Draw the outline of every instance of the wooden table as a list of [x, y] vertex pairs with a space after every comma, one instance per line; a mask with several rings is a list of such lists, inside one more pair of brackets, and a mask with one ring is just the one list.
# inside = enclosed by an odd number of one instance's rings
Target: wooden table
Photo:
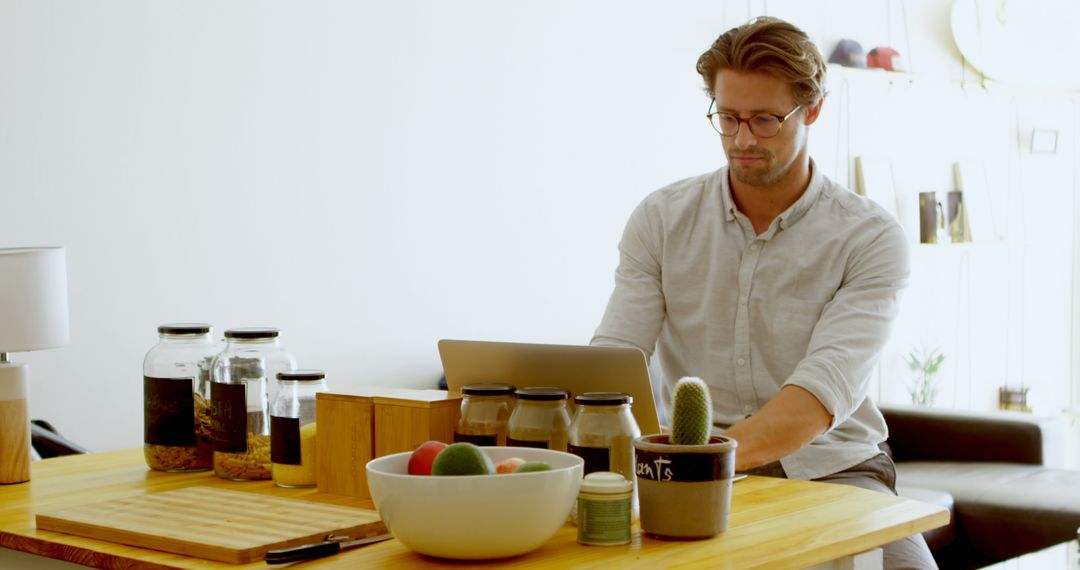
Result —
[[[631, 545], [611, 547], [593, 547], [576, 544], [576, 528], [568, 524], [540, 549], [516, 558], [494, 561], [485, 564], [497, 568], [511, 564], [522, 567], [601, 568], [619, 567], [802, 568], [871, 551], [883, 544], [948, 523], [948, 511], [940, 507], [842, 485], [752, 477], [734, 484], [730, 530], [711, 540], [683, 542], [660, 541], [644, 535], [635, 527]], [[314, 489], [282, 489], [269, 482], [232, 482], [215, 478], [212, 473], [174, 474], [154, 472], [145, 467], [140, 449], [48, 459], [34, 464], [30, 483], [0, 486], [0, 547], [100, 568], [130, 569], [153, 568], [211, 569], [268, 568], [266, 564], [232, 565], [35, 529], [34, 513], [109, 499], [199, 485], [371, 508], [370, 501], [317, 493]], [[417, 555], [394, 539], [303, 564], [302, 568], [377, 568], [478, 567], [486, 563], [446, 561]]]

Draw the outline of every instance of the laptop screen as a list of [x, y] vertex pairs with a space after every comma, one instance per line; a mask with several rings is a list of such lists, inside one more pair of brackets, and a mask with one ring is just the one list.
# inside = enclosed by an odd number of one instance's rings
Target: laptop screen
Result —
[[571, 397], [586, 392], [625, 392], [633, 398], [631, 410], [643, 435], [660, 433], [659, 422], [650, 382], [647, 359], [642, 351], [635, 348], [494, 342], [443, 339], [439, 341], [438, 346], [450, 395], [458, 395], [462, 386], [477, 383], [505, 383], [519, 388], [531, 386], [558, 386], [571, 392]]

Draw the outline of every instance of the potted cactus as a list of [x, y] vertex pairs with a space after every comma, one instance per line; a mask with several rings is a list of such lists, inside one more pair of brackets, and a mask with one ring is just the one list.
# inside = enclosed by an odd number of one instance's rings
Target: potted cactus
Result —
[[683, 540], [710, 538], [726, 530], [730, 511], [732, 480], [734, 472], [736, 441], [730, 437], [710, 435], [712, 426], [712, 408], [707, 385], [699, 378], [687, 377], [679, 380], [675, 389], [671, 433], [648, 435], [634, 439], [636, 471], [640, 505], [640, 519], [642, 530], [657, 537]]

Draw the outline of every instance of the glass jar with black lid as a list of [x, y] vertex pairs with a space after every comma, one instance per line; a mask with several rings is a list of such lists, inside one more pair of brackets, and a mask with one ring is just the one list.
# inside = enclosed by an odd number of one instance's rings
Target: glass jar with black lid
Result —
[[[616, 472], [629, 481], [635, 482], [635, 454], [632, 441], [641, 435], [639, 427], [631, 411], [632, 397], [625, 393], [611, 392], [589, 392], [575, 396], [576, 412], [569, 431], [568, 451], [584, 459], [584, 474], [603, 472]], [[635, 485], [631, 503], [631, 520], [637, 521], [638, 516], [638, 503]], [[576, 505], [572, 516], [576, 520]]]
[[557, 387], [527, 387], [516, 390], [517, 401], [508, 422], [508, 430], [507, 445], [544, 448], [566, 451], [568, 431], [571, 421], [567, 407], [568, 391]]
[[514, 406], [514, 386], [506, 384], [472, 384], [461, 387], [462, 398], [460, 418], [454, 431], [454, 442], [467, 442], [483, 446], [507, 445], [507, 425]]
[[201, 381], [209, 375], [208, 363], [222, 348], [211, 339], [211, 325], [203, 323], [171, 323], [158, 326], [159, 342], [147, 352], [143, 362], [144, 424], [144, 455], [147, 465], [152, 469], [166, 471], [202, 471], [210, 469], [212, 457], [212, 440], [209, 395]]
[[631, 412], [632, 397], [627, 394], [614, 392], [591, 392], [580, 394], [574, 398], [577, 410], [569, 430], [568, 451], [585, 459], [584, 474], [601, 471], [617, 472], [629, 480], [634, 481], [634, 460], [633, 439], [640, 436], [640, 430]]
[[282, 487], [309, 487], [316, 485], [316, 455], [315, 440], [317, 433], [316, 394], [328, 391], [324, 372], [319, 370], [294, 370], [277, 373], [277, 394], [271, 406], [271, 452], [272, 474], [275, 484]]
[[275, 378], [277, 373], [295, 369], [295, 359], [280, 346], [278, 328], [231, 328], [225, 332], [227, 347], [213, 360], [211, 390], [212, 426], [214, 437], [213, 465], [215, 474], [223, 478], [237, 480], [271, 479], [270, 432], [268, 397], [268, 379]]

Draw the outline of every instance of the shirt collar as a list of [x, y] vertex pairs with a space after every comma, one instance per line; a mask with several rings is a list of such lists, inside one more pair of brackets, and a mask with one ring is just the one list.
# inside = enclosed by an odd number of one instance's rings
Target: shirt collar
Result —
[[[798, 200], [778, 216], [780, 229], [786, 229], [797, 222], [809, 209], [816, 200], [821, 191], [824, 182], [824, 178], [811, 157], [810, 162], [811, 178], [807, 188]], [[721, 188], [721, 194], [726, 220], [730, 222], [735, 220], [735, 213], [737, 209], [732, 195], [729, 177], [729, 168], [726, 166], [717, 171]]]

